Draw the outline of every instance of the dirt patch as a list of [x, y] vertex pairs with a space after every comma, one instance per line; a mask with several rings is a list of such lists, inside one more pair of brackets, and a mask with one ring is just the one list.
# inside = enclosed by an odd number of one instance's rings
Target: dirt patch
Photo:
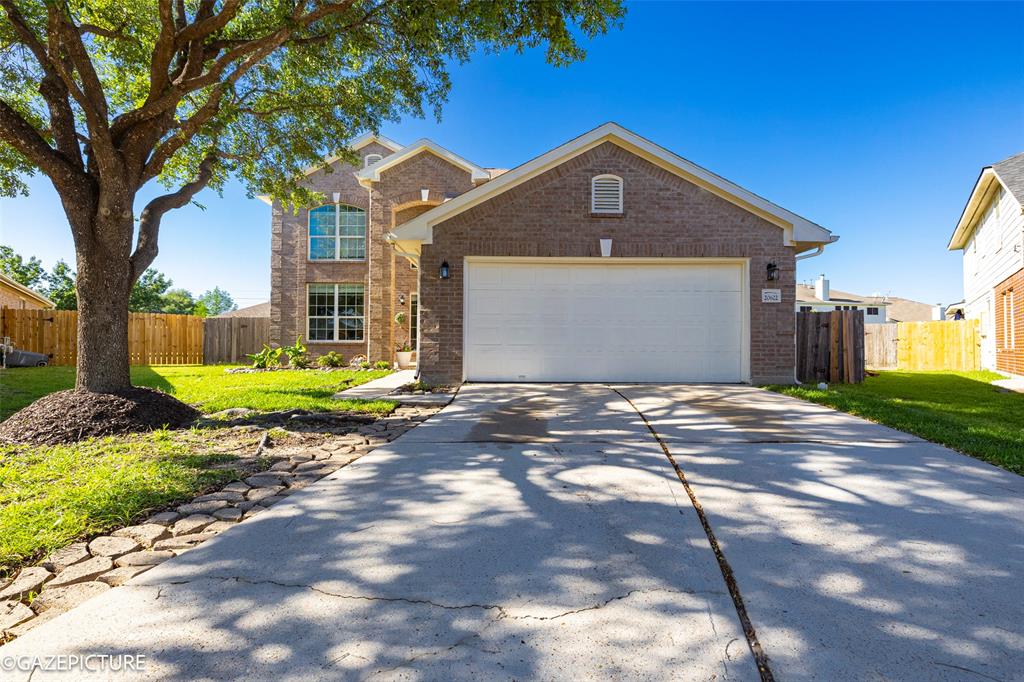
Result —
[[98, 437], [148, 431], [165, 427], [178, 428], [189, 424], [199, 417], [199, 413], [192, 407], [167, 394], [148, 388], [134, 388], [113, 394], [104, 394], [70, 390], [53, 393], [38, 400], [14, 414], [0, 425], [0, 442], [33, 445], [52, 445], [75, 442], [91, 437]]

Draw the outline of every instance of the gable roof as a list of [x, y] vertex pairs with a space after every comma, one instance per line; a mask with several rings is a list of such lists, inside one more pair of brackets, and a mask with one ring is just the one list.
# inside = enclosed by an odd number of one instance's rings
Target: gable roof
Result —
[[245, 317], [270, 317], [270, 302], [267, 301], [216, 315], [215, 317], [220, 318]]
[[366, 167], [355, 173], [357, 179], [362, 184], [367, 185], [372, 182], [380, 181], [380, 173], [423, 152], [431, 153], [448, 162], [469, 172], [474, 183], [484, 182], [491, 178], [490, 173], [485, 169], [442, 147], [429, 139], [423, 138], [410, 145], [401, 149], [377, 162]]
[[643, 138], [615, 123], [608, 122], [544, 154], [428, 211], [396, 228], [390, 236], [394, 242], [405, 242], [400, 249], [405, 252], [413, 251], [420, 244], [431, 244], [433, 226], [475, 206], [605, 142], [611, 142], [769, 221], [783, 229], [786, 244], [811, 247], [830, 243], [839, 240], [830, 231], [791, 212]]
[[[393, 152], [402, 149], [402, 145], [386, 137], [372, 133], [364, 133], [351, 141], [348, 145], [351, 150], [356, 151], [371, 143], [376, 143], [389, 149]], [[337, 154], [326, 157], [320, 162], [308, 167], [302, 171], [302, 176], [308, 176], [334, 163], [343, 157]], [[257, 198], [267, 204], [272, 206], [273, 202], [271, 197], [266, 195], [258, 195]]]
[[1024, 207], [1024, 151], [982, 169], [947, 246], [947, 250], [957, 250], [965, 247], [978, 221], [983, 214], [993, 195], [994, 188], [1000, 185], [1015, 199], [1018, 204]]
[[0, 282], [3, 285], [15, 290], [18, 293], [33, 299], [46, 307], [55, 308], [55, 303], [45, 296], [25, 286], [3, 273], [0, 273]]

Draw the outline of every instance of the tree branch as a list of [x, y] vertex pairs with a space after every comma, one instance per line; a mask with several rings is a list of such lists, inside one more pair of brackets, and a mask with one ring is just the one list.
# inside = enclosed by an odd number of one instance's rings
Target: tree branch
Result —
[[158, 234], [163, 215], [169, 211], [183, 206], [192, 200], [194, 196], [208, 185], [219, 162], [215, 151], [211, 151], [200, 163], [196, 179], [184, 185], [175, 192], [157, 197], [150, 201], [143, 210], [140, 216], [138, 237], [134, 253], [130, 256], [131, 274], [133, 283], [151, 265], [158, 252]]
[[62, 154], [49, 145], [36, 128], [4, 101], [0, 98], [0, 139], [16, 150], [32, 163], [48, 175], [58, 186], [81, 181], [83, 177], [81, 170], [77, 168]]

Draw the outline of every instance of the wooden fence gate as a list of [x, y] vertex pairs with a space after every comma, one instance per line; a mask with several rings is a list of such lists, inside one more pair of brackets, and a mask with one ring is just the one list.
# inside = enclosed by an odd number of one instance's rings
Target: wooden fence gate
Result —
[[860, 383], [864, 380], [865, 350], [864, 320], [862, 311], [833, 311], [829, 312], [797, 312], [797, 378], [804, 383]]
[[898, 329], [898, 323], [882, 323], [878, 324], [865, 324], [865, 366], [872, 369], [896, 369], [898, 355], [897, 351]]
[[203, 354], [205, 364], [234, 363], [247, 361], [246, 354], [259, 352], [264, 343], [269, 342], [270, 330], [270, 319], [266, 317], [225, 317], [204, 319], [204, 330]]

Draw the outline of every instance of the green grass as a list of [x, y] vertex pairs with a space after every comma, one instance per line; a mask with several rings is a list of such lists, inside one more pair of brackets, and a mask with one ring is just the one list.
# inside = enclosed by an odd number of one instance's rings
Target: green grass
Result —
[[78, 539], [126, 525], [143, 513], [177, 500], [189, 499], [203, 490], [232, 480], [238, 473], [230, 467], [234, 456], [209, 452], [201, 430], [176, 434], [160, 431], [125, 437], [115, 437], [85, 441], [74, 445], [34, 448], [22, 446], [0, 446], [0, 576], [21, 564], [35, 560]]
[[[386, 375], [389, 371], [287, 371], [244, 374], [227, 374], [224, 366], [141, 366], [132, 368], [132, 380], [135, 385], [157, 388], [195, 405], [203, 412], [210, 413], [233, 407], [241, 407], [265, 411], [299, 408], [317, 411], [354, 411], [376, 413], [388, 413], [394, 408], [395, 402], [384, 400], [334, 400], [331, 396], [339, 390], [361, 384]], [[54, 367], [40, 368], [14, 368], [0, 371], [0, 421], [43, 395], [74, 387], [74, 367]]]
[[952, 448], [1019, 474], [1024, 474], [1024, 394], [1001, 392], [990, 382], [1004, 377], [991, 372], [914, 372], [886, 371], [867, 378], [863, 384], [834, 385], [827, 392], [805, 386], [771, 386], [771, 390], [835, 408]]

